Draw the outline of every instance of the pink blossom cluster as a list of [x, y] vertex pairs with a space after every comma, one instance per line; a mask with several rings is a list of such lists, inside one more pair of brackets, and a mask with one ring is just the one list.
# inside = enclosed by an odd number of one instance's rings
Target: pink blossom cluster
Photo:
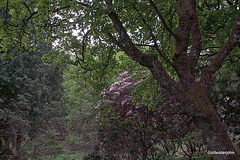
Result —
[[[112, 131], [112, 128], [118, 127], [118, 124], [131, 124], [131, 127], [127, 125], [123, 127], [129, 131], [125, 133], [125, 130], [120, 130], [117, 136], [125, 135], [121, 138], [116, 139], [116, 143], [128, 147], [130, 143], [132, 144], [136, 143], [127, 138], [129, 138], [129, 133], [133, 133], [133, 134], [137, 133], [142, 136], [144, 131], [135, 129], [132, 129], [143, 123], [145, 124], [152, 125], [152, 122], [157, 120], [161, 121], [162, 119], [158, 117], [162, 114], [153, 114], [159, 111], [154, 111], [150, 109], [143, 104], [133, 104], [133, 98], [136, 98], [131, 96], [132, 91], [136, 86], [141, 84], [145, 80], [145, 76], [150, 73], [146, 71], [142, 71], [136, 72], [131, 74], [126, 71], [119, 75], [116, 82], [115, 82], [101, 93], [102, 98], [99, 102], [99, 104], [95, 107], [97, 116], [95, 117], [99, 123], [101, 127], [104, 126], [104, 130], [100, 130], [103, 134], [100, 136], [100, 140], [99, 149], [103, 150], [111, 146], [112, 141], [108, 141], [108, 137], [112, 137], [111, 134], [114, 129]], [[157, 97], [152, 98], [148, 97], [147, 100], [152, 101], [156, 100]], [[137, 99], [142, 100], [142, 96], [137, 97]], [[140, 78], [134, 78], [135, 75]]]
[[[119, 110], [123, 110], [125, 111], [120, 113], [124, 113], [124, 116], [127, 116], [132, 114], [137, 109], [141, 107], [137, 106], [134, 106], [132, 102], [132, 98], [130, 94], [131, 90], [137, 85], [143, 81], [145, 77], [140, 78], [136, 81], [134, 81], [128, 71], [126, 71], [118, 75], [117, 81], [110, 86], [108, 90], [106, 88], [102, 93], [101, 91], [101, 95], [103, 99], [100, 101], [102, 106], [103, 105], [112, 104], [116, 108]], [[135, 72], [131, 75], [142, 74], [149, 74], [149, 72], [147, 71], [137, 71], [139, 72]], [[96, 109], [98, 109], [100, 105], [99, 103], [95, 108]]]

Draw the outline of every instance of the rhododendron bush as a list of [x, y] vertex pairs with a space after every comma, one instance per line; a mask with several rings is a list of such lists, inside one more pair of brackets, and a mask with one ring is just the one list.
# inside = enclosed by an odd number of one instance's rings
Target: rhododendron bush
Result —
[[[99, 130], [99, 137], [100, 143], [99, 148], [109, 154], [116, 155], [127, 155], [133, 158], [140, 156], [143, 157], [152, 156], [156, 154], [156, 153], [165, 152], [164, 145], [169, 144], [166, 139], [170, 140], [172, 145], [175, 143], [175, 139], [180, 137], [187, 132], [188, 124], [190, 124], [185, 115], [174, 115], [179, 107], [169, 107], [168, 99], [163, 99], [161, 91], [161, 88], [158, 88], [156, 82], [151, 77], [148, 71], [139, 71], [131, 73], [125, 72], [119, 75], [116, 82], [112, 84], [109, 88], [101, 92], [101, 99], [95, 109], [95, 116], [96, 126]], [[185, 128], [181, 126], [187, 126]]]

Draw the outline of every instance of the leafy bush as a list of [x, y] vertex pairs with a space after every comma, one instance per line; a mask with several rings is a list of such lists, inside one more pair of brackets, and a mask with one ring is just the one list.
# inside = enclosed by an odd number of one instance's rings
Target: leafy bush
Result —
[[[161, 93], [161, 89], [157, 87], [156, 82], [152, 79], [147, 71], [139, 71], [129, 74], [127, 71], [119, 75], [118, 80], [107, 89], [104, 90], [101, 94], [102, 98], [99, 103], [95, 108], [95, 125], [99, 130], [99, 141], [100, 139], [99, 149], [110, 155], [121, 156], [125, 156], [129, 158], [145, 158], [149, 157], [156, 158], [157, 154], [160, 158], [175, 157], [176, 153], [181, 149], [179, 145], [183, 145], [183, 138], [188, 132], [192, 124], [192, 120], [183, 113], [177, 114], [176, 109], [180, 110], [178, 103], [174, 106], [169, 105], [168, 100], [161, 97], [165, 93]], [[199, 144], [203, 142], [195, 142]]]
[[[41, 57], [44, 52], [40, 52], [43, 50], [39, 50], [35, 52], [26, 52], [21, 55], [16, 55], [12, 58], [0, 59], [0, 99], [0, 159], [6, 158], [18, 158], [22, 156], [34, 156], [25, 154], [30, 153], [34, 153], [35, 148], [28, 148], [27, 146], [35, 140], [38, 140], [37, 136], [42, 136], [43, 140], [48, 139], [42, 135], [47, 135], [50, 130], [55, 128], [59, 130], [63, 124], [59, 125], [62, 114], [61, 106], [61, 90], [62, 74], [54, 64], [45, 64], [41, 61]], [[32, 151], [23, 150], [27, 148]], [[42, 146], [46, 143], [43, 143]]]

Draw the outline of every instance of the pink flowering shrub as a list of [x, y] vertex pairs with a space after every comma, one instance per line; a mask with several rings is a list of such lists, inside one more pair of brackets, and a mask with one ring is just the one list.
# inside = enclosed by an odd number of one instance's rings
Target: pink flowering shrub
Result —
[[[95, 126], [98, 130], [99, 138], [100, 142], [99, 149], [108, 155], [115, 156], [123, 155], [129, 159], [145, 158], [150, 156], [152, 159], [156, 159], [156, 154], [160, 155], [160, 159], [165, 159], [173, 156], [179, 150], [180, 142], [182, 142], [177, 139], [181, 139], [189, 131], [192, 124], [191, 118], [187, 117], [185, 113], [181, 113], [181, 107], [179, 101], [172, 99], [170, 94], [162, 91], [154, 81], [148, 71], [140, 71], [132, 73], [131, 74], [126, 71], [120, 74], [116, 82], [102, 92], [101, 93], [101, 99], [95, 109]], [[168, 98], [162, 99], [163, 95]]]
[[142, 95], [138, 95], [137, 87], [142, 87], [146, 88], [149, 84], [148, 82], [144, 83], [150, 76], [148, 71], [140, 71], [129, 74], [126, 70], [124, 73], [120, 74], [115, 83], [114, 83], [107, 89], [102, 92], [101, 93], [102, 98], [99, 103], [95, 108], [96, 112], [95, 118], [98, 124], [99, 130], [99, 136], [101, 143], [100, 148], [107, 152], [115, 155], [117, 154], [121, 155], [126, 154], [131, 157], [135, 157], [140, 156], [146, 157], [151, 152], [155, 152], [156, 150], [154, 146], [159, 138], [160, 134], [159, 135], [160, 128], [164, 125], [161, 111], [155, 107], [151, 108], [147, 104], [157, 105], [160, 101], [160, 98], [156, 97], [152, 97], [148, 94], [144, 97], [142, 93]]
[[[118, 115], [118, 116], [125, 117], [125, 119], [128, 115], [137, 113], [137, 111], [141, 110], [141, 107], [135, 104], [133, 100], [133, 98], [131, 94], [132, 90], [145, 79], [144, 72], [147, 76], [148, 75], [150, 74], [146, 71], [136, 72], [132, 74], [133, 78], [131, 77], [127, 71], [125, 71], [125, 72], [119, 75], [116, 82], [111, 85], [108, 90], [106, 88], [103, 93], [102, 91], [101, 94], [102, 98], [100, 102], [95, 108], [95, 109], [99, 109], [99, 106], [112, 106]], [[153, 98], [149, 98], [150, 101]], [[141, 97], [137, 98], [139, 99], [140, 98], [141, 100]], [[141, 77], [136, 77], [139, 76]]]

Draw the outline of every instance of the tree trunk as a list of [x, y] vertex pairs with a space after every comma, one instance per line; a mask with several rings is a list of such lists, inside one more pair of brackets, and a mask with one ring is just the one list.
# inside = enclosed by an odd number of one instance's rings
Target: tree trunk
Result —
[[231, 160], [235, 160], [239, 159], [239, 157], [235, 148], [230, 138], [227, 133], [226, 129], [224, 125], [221, 121], [216, 111], [212, 106], [209, 100], [207, 93], [207, 89], [200, 83], [195, 82], [193, 86], [186, 92], [185, 93], [186, 98], [185, 99], [192, 105], [189, 105], [193, 107], [194, 121], [198, 128], [199, 129], [203, 131], [203, 136], [205, 140], [215, 138], [215, 142], [209, 145], [209, 149], [210, 151], [214, 151], [221, 152], [219, 151], [228, 152], [230, 151], [235, 153], [236, 154], [229, 153], [231, 154], [216, 154], [212, 155], [213, 159], [216, 160], [223, 160], [227, 159]]

